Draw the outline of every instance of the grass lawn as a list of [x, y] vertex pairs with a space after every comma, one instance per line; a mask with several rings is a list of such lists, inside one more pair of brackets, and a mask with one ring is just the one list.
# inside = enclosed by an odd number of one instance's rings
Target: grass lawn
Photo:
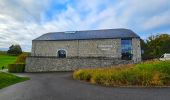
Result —
[[8, 86], [16, 83], [21, 82], [28, 80], [30, 79], [27, 77], [19, 77], [12, 74], [1, 72], [0, 73], [0, 89]]
[[0, 68], [1, 70], [3, 65], [6, 69], [7, 67], [7, 65], [12, 63], [15, 62], [17, 57], [15, 56], [11, 56], [4, 54], [0, 54]]
[[75, 79], [82, 80], [93, 83], [94, 84], [98, 84], [108, 86], [170, 86], [170, 61], [148, 61], [139, 64], [133, 65], [123, 65], [119, 67], [115, 68], [114, 66], [110, 68], [104, 68], [86, 69], [80, 69], [74, 72], [73, 74], [73, 78]]

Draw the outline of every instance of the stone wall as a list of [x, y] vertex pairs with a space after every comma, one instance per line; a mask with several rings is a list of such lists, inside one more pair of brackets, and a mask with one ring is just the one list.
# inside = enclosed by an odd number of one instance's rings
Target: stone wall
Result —
[[105, 67], [115, 65], [124, 64], [133, 63], [133, 61], [126, 61], [117, 59], [109, 58], [97, 58], [93, 57], [91, 58], [87, 57], [77, 58], [76, 57], [66, 58], [48, 57], [28, 57], [26, 60], [26, 66], [25, 71], [28, 72], [40, 72], [57, 71], [71, 71], [81, 68], [90, 68], [101, 67]]
[[76, 40], [74, 41], [32, 41], [32, 50], [31, 55], [34, 56], [57, 56], [57, 51], [61, 49], [64, 49], [66, 51], [67, 55], [67, 57], [78, 56], [77, 54], [79, 53], [77, 53], [78, 47], [77, 49], [78, 45], [78, 41]]
[[32, 50], [31, 55], [34, 56], [57, 56], [57, 51], [61, 49], [64, 49], [66, 52], [66, 56], [69, 57], [78, 57], [76, 56], [83, 57], [107, 57], [120, 58], [121, 56], [121, 39], [98, 39], [94, 40], [83, 40], [65, 41], [33, 41], [32, 44]]
[[132, 60], [136, 63], [141, 62], [141, 50], [140, 39], [136, 38], [133, 38], [132, 41], [133, 52], [133, 56]]
[[78, 48], [79, 49], [78, 52], [79, 50], [78, 55], [80, 57], [105, 57], [120, 58], [121, 56], [121, 52], [118, 50], [121, 50], [121, 39], [100, 39], [98, 40], [79, 40], [78, 43], [79, 41], [78, 45], [79, 43]]

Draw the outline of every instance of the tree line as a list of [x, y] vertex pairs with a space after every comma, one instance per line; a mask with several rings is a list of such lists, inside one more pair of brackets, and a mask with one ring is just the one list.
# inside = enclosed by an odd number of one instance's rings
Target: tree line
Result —
[[159, 35], [153, 35], [149, 37], [145, 40], [142, 40], [141, 38], [141, 48], [143, 52], [142, 53], [142, 59], [145, 60], [159, 58], [164, 54], [166, 53], [170, 53], [170, 35], [166, 34], [161, 34]]

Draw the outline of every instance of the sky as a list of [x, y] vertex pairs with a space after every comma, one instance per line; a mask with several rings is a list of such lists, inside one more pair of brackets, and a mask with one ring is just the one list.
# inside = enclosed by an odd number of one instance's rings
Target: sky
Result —
[[32, 40], [43, 34], [48, 32], [69, 31], [88, 30], [105, 29], [124, 28], [133, 30], [136, 33], [143, 39], [147, 39], [150, 35], [154, 35], [164, 33], [170, 34], [170, 0], [146, 0], [148, 1], [142, 0], [0, 0], [0, 50], [7, 50], [11, 44], [20, 44], [24, 51], [31, 51]]

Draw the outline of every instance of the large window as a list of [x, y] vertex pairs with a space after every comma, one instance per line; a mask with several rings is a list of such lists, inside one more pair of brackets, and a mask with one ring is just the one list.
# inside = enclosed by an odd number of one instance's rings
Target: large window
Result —
[[61, 58], [66, 58], [66, 51], [64, 50], [59, 50], [58, 53], [58, 57]]
[[132, 39], [122, 39], [121, 42], [121, 49], [122, 59], [125, 60], [131, 60], [133, 55], [132, 54]]

